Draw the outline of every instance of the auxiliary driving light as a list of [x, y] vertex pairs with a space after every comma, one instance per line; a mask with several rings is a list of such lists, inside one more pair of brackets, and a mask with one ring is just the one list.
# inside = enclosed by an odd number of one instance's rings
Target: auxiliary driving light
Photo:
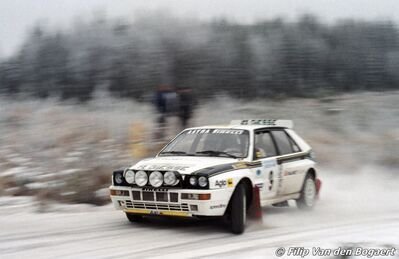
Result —
[[177, 178], [175, 173], [170, 171], [169, 171], [164, 174], [164, 181], [166, 185], [175, 186], [177, 183], [178, 185], [179, 180]]
[[127, 170], [129, 171], [126, 171], [125, 175], [125, 179], [127, 183], [132, 184], [134, 183], [135, 179], [135, 175], [133, 171], [131, 170]]
[[148, 177], [146, 172], [144, 171], [138, 171], [135, 175], [135, 181], [138, 186], [142, 187], [146, 185], [148, 181]]
[[163, 177], [162, 173], [158, 171], [155, 171], [151, 173], [149, 179], [150, 184], [154, 187], [158, 187], [162, 186], [163, 182]]

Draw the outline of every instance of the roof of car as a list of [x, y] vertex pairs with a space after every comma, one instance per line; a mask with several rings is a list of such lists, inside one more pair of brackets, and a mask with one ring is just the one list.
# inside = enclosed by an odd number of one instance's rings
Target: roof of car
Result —
[[257, 120], [251, 119], [253, 120], [233, 120], [230, 124], [220, 125], [211, 125], [189, 128], [190, 129], [199, 129], [218, 128], [233, 129], [254, 130], [268, 127], [271, 128], [293, 128], [293, 122], [290, 120], [263, 120], [255, 119]]
[[265, 126], [259, 125], [208, 125], [204, 126], [188, 128], [189, 129], [212, 129], [216, 128], [227, 129], [237, 129], [250, 130], [254, 130], [262, 128], [265, 128]]

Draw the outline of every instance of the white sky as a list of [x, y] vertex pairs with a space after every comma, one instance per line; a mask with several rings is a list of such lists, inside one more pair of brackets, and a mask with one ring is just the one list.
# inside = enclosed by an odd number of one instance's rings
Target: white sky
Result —
[[399, 22], [399, 0], [0, 0], [0, 57], [11, 55], [23, 41], [27, 31], [33, 24], [39, 20], [54, 26], [66, 26], [74, 19], [79, 16], [90, 17], [96, 11], [105, 11], [108, 17], [120, 16], [133, 18], [138, 11], [142, 15], [146, 11], [166, 9], [175, 15], [195, 17], [201, 19], [206, 19], [224, 16], [238, 21], [247, 22], [278, 17], [286, 17], [292, 20], [304, 13], [314, 14], [328, 22], [344, 18], [356, 18], [366, 20], [382, 19], [386, 20], [390, 19]]

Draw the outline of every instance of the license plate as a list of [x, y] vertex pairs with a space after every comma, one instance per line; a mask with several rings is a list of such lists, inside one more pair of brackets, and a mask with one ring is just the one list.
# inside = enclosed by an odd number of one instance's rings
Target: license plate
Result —
[[126, 209], [125, 212], [130, 213], [142, 214], [153, 215], [173, 216], [184, 217], [191, 217], [191, 214], [187, 213], [189, 212], [175, 211], [158, 211], [142, 209]]

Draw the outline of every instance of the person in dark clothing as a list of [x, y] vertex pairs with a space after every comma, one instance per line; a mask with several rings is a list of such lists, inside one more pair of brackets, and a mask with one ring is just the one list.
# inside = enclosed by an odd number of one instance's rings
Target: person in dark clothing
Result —
[[168, 89], [169, 88], [165, 85], [160, 85], [156, 91], [154, 99], [154, 103], [157, 111], [159, 114], [159, 116], [157, 120], [158, 125], [160, 128], [163, 127], [166, 121], [166, 111], [167, 111], [166, 107], [165, 94], [167, 93]]
[[193, 109], [195, 102], [192, 92], [192, 89], [188, 87], [183, 87], [178, 90], [179, 103], [179, 107], [178, 116], [180, 120], [181, 126], [184, 129], [188, 127], [188, 123], [192, 116], [193, 110]]
[[157, 89], [155, 93], [154, 100], [154, 104], [158, 113], [157, 122], [157, 127], [158, 127], [156, 131], [155, 138], [160, 141], [164, 139], [167, 128], [167, 118], [171, 116], [175, 116], [177, 112], [178, 106], [178, 97], [175, 89], [167, 85], [160, 85]]

